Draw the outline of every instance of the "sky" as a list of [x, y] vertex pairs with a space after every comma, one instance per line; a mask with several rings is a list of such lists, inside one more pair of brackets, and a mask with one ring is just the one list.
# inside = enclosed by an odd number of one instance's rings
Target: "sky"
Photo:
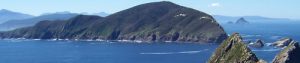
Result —
[[[300, 0], [163, 0], [166, 1], [170, 1], [177, 4], [187, 7], [193, 8], [206, 13], [213, 15], [237, 16], [259, 16], [275, 18], [281, 18], [300, 19]], [[88, 12], [89, 13], [98, 13], [100, 12], [113, 13], [121, 11], [137, 5], [145, 3], [163, 1], [161, 0], [0, 0], [0, 9], [5, 9], [23, 13], [25, 13], [33, 15], [40, 15], [44, 13], [50, 13], [57, 12], [68, 11], [76, 13]]]

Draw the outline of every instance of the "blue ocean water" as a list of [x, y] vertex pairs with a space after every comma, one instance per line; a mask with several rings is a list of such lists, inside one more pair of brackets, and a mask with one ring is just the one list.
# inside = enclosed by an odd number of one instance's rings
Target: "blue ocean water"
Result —
[[[0, 62], [3, 63], [61, 63], [205, 63], [209, 58], [214, 51], [218, 46], [220, 44], [206, 44], [184, 43], [128, 43], [124, 42], [90, 41], [57, 41], [35, 40], [0, 40]], [[271, 61], [276, 54], [277, 54], [280, 49], [276, 49], [267, 47], [263, 48], [258, 49], [252, 48], [259, 58], [266, 60]]]
[[230, 34], [236, 32], [237, 32], [244, 36], [242, 37], [248, 40], [257, 39], [261, 39], [267, 42], [273, 42], [280, 39], [280, 38], [287, 37], [291, 38], [298, 41], [300, 40], [300, 29], [297, 27], [300, 27], [300, 22], [295, 22], [293, 23], [286, 23], [278, 24], [272, 23], [268, 24], [264, 23], [253, 23], [244, 25], [228, 24], [222, 24], [223, 27], [228, 34]]
[[[184, 43], [133, 43], [121, 42], [99, 41], [66, 41], [32, 40], [0, 40], [0, 63], [205, 63], [209, 58], [218, 46], [220, 44], [206, 44]], [[299, 41], [300, 35], [299, 33], [300, 29], [294, 28], [300, 25], [274, 25], [260, 24], [238, 25], [222, 24], [227, 33], [239, 32], [244, 38], [244, 40], [253, 41], [257, 39], [262, 39], [265, 41], [266, 45], [271, 43], [281, 38], [286, 37], [290, 37], [298, 41]], [[274, 57], [282, 48], [275, 48], [270, 46], [266, 46], [262, 48], [250, 48], [259, 58], [270, 62]]]
[[214, 44], [203, 44], [181, 43], [122, 43], [118, 42], [94, 41], [57, 41], [35, 40], [0, 40], [0, 62], [3, 63], [197, 63], [201, 63], [206, 62], [214, 50], [218, 45]]

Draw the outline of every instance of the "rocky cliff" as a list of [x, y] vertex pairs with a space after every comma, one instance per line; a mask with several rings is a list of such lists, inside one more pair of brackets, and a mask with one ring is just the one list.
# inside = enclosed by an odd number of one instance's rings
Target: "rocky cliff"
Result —
[[294, 40], [290, 38], [283, 38], [271, 44], [273, 46], [279, 47], [283, 47], [287, 46], [292, 42], [294, 42]]
[[63, 21], [44, 21], [40, 22], [33, 27], [29, 27], [17, 29], [13, 31], [3, 32], [0, 33], [0, 38], [18, 38], [41, 39], [92, 39], [115, 40], [130, 40], [153, 41], [181, 41], [186, 42], [184, 41], [195, 42], [222, 42], [227, 36], [222, 27], [215, 21], [213, 17], [205, 13], [189, 8], [165, 1], [161, 1], [163, 2], [158, 2], [148, 3], [136, 6], [116, 13], [106, 17], [88, 16], [82, 15]]
[[241, 37], [238, 33], [235, 33], [232, 35], [221, 44], [216, 50], [213, 54], [209, 61], [207, 62], [210, 63], [260, 63], [263, 61], [260, 61], [252, 51], [242, 42], [242, 38]]
[[272, 63], [296, 63], [300, 62], [299, 57], [300, 59], [300, 48], [298, 43], [296, 42], [291, 42], [288, 46], [281, 51], [274, 59]]

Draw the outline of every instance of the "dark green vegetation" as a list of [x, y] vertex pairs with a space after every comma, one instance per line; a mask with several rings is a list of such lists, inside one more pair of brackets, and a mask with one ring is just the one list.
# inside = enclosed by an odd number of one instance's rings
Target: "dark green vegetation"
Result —
[[261, 62], [256, 56], [242, 41], [242, 40], [241, 36], [237, 33], [236, 33], [232, 35], [221, 44], [216, 50], [213, 55], [208, 62], [209, 63], [256, 63]]
[[156, 2], [139, 5], [111, 15], [104, 17], [92, 16], [80, 15], [71, 19], [62, 21], [43, 21], [36, 24], [35, 26], [31, 27], [22, 28], [11, 31], [5, 32], [1, 32], [0, 35], [1, 38], [17, 38], [40, 39], [92, 39], [115, 40], [130, 40], [153, 41], [177, 41], [200, 42], [222, 42], [227, 36], [223, 29], [213, 18], [213, 17], [207, 14], [193, 9], [180, 6], [170, 2], [162, 1], [164, 2]]

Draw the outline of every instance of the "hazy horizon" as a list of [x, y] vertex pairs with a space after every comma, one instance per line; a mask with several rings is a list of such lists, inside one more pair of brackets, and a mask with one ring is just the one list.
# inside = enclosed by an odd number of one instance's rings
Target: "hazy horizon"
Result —
[[[297, 8], [297, 2], [300, 2], [300, 1], [295, 0], [279, 1], [267, 0], [261, 1], [255, 0], [245, 0], [241, 1], [237, 0], [224, 1], [218, 0], [212, 0], [208, 1], [202, 0], [192, 0], [188, 1], [180, 0], [167, 0], [177, 4], [195, 9], [213, 15], [235, 16], [260, 16], [274, 18], [283, 18], [296, 19], [300, 19], [300, 14], [296, 12], [300, 10], [300, 9]], [[7, 0], [5, 1], [1, 1], [0, 4], [0, 9], [5, 9], [13, 11], [18, 12], [24, 13], [37, 16], [46, 13], [50, 13], [68, 11], [74, 13], [81, 13], [85, 12], [90, 13], [94, 13], [105, 12], [110, 14], [124, 10], [134, 6], [146, 3], [164, 1], [166, 0], [139, 0], [140, 1], [132, 0], [120, 1], [112, 0], [108, 1], [104, 0], [92, 0], [88, 1], [80, 0], [62, 0], [64, 1], [56, 0], [42, 0], [44, 1], [36, 0], [29, 0], [16, 2], [14, 1]]]

